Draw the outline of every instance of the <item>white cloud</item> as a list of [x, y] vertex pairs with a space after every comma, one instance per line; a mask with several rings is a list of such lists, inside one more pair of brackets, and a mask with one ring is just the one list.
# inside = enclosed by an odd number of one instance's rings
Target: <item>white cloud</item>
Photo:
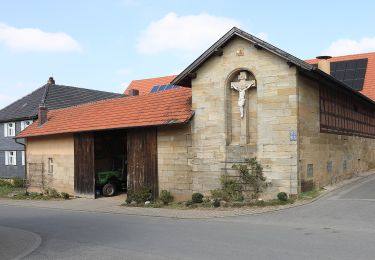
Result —
[[151, 23], [146, 30], [142, 32], [138, 40], [137, 49], [140, 53], [147, 54], [153, 54], [166, 51], [181, 51], [185, 53], [195, 53], [203, 51], [211, 45], [234, 26], [239, 27], [241, 22], [233, 19], [205, 14], [182, 16], [177, 16], [175, 13], [171, 12], [159, 20]]
[[358, 40], [346, 39], [340, 39], [333, 42], [330, 45], [322, 54], [335, 56], [352, 54], [370, 52], [375, 51], [375, 37], [365, 37], [361, 39], [357, 41]]
[[20, 52], [25, 52], [29, 51], [38, 52], [65, 52], [80, 51], [81, 47], [77, 41], [67, 34], [62, 32], [45, 32], [40, 29], [36, 28], [18, 28], [10, 26], [4, 23], [0, 23], [0, 43], [2, 43], [6, 46], [13, 51]]

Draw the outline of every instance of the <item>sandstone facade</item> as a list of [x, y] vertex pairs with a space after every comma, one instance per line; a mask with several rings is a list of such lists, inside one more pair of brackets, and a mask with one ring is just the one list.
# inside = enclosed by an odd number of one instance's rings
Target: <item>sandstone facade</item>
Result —
[[[47, 188], [54, 188], [60, 192], [66, 192], [70, 194], [74, 194], [74, 140], [72, 135], [62, 135], [60, 136], [54, 136], [54, 138], [47, 137], [40, 137], [28, 138], [26, 146], [27, 162], [27, 175], [30, 185], [30, 190], [33, 191], [40, 192]], [[49, 172], [48, 166], [49, 162], [48, 163], [49, 158], [53, 159], [53, 173]]]

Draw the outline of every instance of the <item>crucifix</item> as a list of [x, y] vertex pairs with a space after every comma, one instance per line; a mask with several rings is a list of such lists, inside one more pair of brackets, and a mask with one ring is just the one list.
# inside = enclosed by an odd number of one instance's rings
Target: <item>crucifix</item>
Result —
[[245, 71], [241, 71], [238, 76], [238, 81], [234, 82], [231, 82], [231, 88], [239, 92], [238, 103], [241, 118], [240, 123], [240, 145], [245, 145], [248, 143], [249, 139], [249, 135], [248, 131], [249, 125], [248, 114], [246, 110], [245, 112], [246, 96], [246, 90], [252, 87], [255, 87], [256, 83], [255, 80], [247, 80], [247, 74]]
[[240, 110], [241, 118], [245, 117], [244, 116], [244, 109], [246, 101], [245, 96], [246, 98], [246, 90], [252, 87], [255, 87], [255, 80], [247, 80], [247, 76], [246, 72], [242, 71], [239, 75], [238, 78], [239, 81], [231, 83], [231, 87], [239, 92], [238, 105]]

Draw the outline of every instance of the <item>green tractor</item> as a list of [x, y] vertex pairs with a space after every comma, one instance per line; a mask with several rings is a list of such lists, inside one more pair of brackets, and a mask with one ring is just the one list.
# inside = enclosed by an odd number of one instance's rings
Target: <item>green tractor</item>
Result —
[[[127, 185], [126, 170], [126, 162], [123, 160], [121, 160], [121, 167], [119, 170], [116, 165], [115, 159], [113, 164], [115, 169], [117, 168], [117, 170], [105, 171], [97, 172], [96, 175], [96, 189], [102, 190], [101, 191], [102, 195], [106, 197], [114, 196], [118, 191], [122, 190], [126, 190]], [[118, 163], [117, 166], [119, 166]]]

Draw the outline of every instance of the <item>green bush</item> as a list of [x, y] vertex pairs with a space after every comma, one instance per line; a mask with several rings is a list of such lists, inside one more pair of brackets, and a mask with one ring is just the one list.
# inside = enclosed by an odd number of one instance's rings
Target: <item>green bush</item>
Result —
[[287, 193], [284, 192], [280, 192], [277, 194], [277, 198], [281, 201], [288, 201], [288, 197]]
[[162, 190], [160, 194], [160, 201], [162, 201], [164, 205], [168, 205], [169, 203], [173, 202], [173, 198], [174, 199], [170, 192], [166, 190]]
[[199, 193], [193, 193], [192, 196], [192, 202], [195, 203], [202, 203], [203, 201], [203, 196], [204, 198], [203, 194]]
[[0, 187], [12, 187], [13, 186], [9, 181], [0, 179]]
[[128, 190], [127, 195], [126, 203], [130, 203], [133, 201], [134, 201], [138, 204], [144, 203], [144, 202], [153, 200], [152, 199], [152, 194], [150, 189], [145, 187], [143, 187], [133, 191], [135, 190]]
[[24, 180], [22, 178], [18, 177], [14, 178], [13, 177], [12, 182], [14, 187], [19, 188], [23, 188], [24, 186]]
[[63, 199], [67, 200], [71, 197], [70, 196], [69, 194], [65, 192], [61, 192], [60, 195]]
[[258, 197], [258, 194], [263, 191], [263, 188], [266, 187], [266, 178], [263, 174], [263, 169], [262, 167], [255, 158], [250, 158], [252, 159], [247, 159], [245, 160], [246, 164], [234, 164], [231, 168], [238, 170], [240, 174], [240, 180], [243, 187], [245, 187], [250, 186], [252, 190], [254, 193], [255, 197]]

